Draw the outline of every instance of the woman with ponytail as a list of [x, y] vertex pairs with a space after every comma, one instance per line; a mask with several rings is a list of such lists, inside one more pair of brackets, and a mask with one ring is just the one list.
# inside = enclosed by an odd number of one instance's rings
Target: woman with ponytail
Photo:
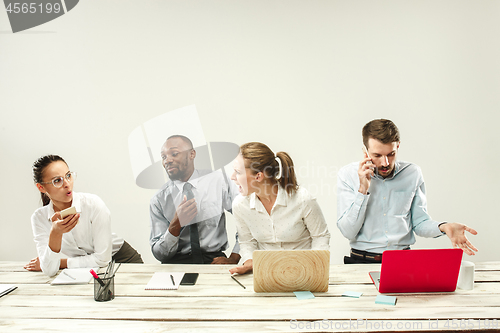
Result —
[[252, 254], [254, 250], [279, 250], [310, 249], [329, 250], [329, 244], [330, 234], [322, 212], [314, 197], [303, 188], [298, 186], [294, 170], [293, 161], [286, 152], [273, 153], [267, 145], [257, 142], [244, 143], [240, 148], [240, 152], [234, 163], [234, 172], [231, 178], [239, 188], [240, 195], [234, 200], [232, 208], [237, 227], [241, 259], [243, 266], [235, 267], [229, 271], [233, 273], [244, 274], [252, 271]]
[[[40, 158], [33, 164], [33, 175], [35, 184], [41, 195], [43, 207], [37, 209], [32, 216], [31, 221], [38, 257], [30, 261], [24, 268], [31, 271], [41, 271], [50, 276], [55, 275], [59, 269], [68, 268], [91, 267], [105, 267], [112, 258], [117, 262], [124, 262], [143, 263], [140, 254], [121, 238], [111, 232], [111, 226], [110, 213], [103, 201], [96, 195], [84, 193], [73, 193], [73, 187], [76, 173], [70, 171], [67, 164], [59, 155], [48, 155]], [[77, 213], [61, 219], [61, 211], [70, 207], [75, 207]], [[60, 258], [60, 253], [65, 255], [69, 258]]]

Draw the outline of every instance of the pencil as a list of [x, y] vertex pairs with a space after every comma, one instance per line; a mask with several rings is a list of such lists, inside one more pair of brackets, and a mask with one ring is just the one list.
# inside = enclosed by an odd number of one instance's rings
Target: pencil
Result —
[[76, 278], [69, 274], [64, 270], [63, 269], [63, 274], [64, 274], [74, 280], [76, 280]]
[[173, 275], [170, 275], [172, 282], [172, 283], [175, 287], [175, 283], [174, 280]]
[[242, 287], [245, 289], [247, 288], [241, 283], [232, 275], [231, 274], [231, 278], [235, 281]]

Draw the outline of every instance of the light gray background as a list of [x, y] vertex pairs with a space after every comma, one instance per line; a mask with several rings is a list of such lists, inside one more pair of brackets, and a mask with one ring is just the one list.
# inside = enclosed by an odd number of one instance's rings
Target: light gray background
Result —
[[[196, 103], [207, 141], [226, 141], [240, 144], [250, 141], [263, 141], [275, 151], [289, 151], [297, 167], [300, 183], [316, 195], [330, 227], [332, 263], [340, 263], [350, 246], [336, 227], [336, 172], [341, 166], [361, 158], [361, 127], [369, 120], [382, 117], [394, 120], [403, 135], [399, 158], [420, 164], [426, 181], [430, 214], [434, 219], [465, 223], [478, 229], [479, 235], [471, 238], [480, 251], [473, 261], [498, 260], [498, 196], [500, 71], [500, 1], [398, 1], [192, 1], [86, 0], [62, 17], [25, 32], [12, 34], [5, 11], [0, 9], [0, 167], [1, 181], [0, 260], [27, 261], [36, 256], [29, 216], [39, 205], [39, 194], [32, 182], [31, 165], [39, 156], [51, 153], [63, 156], [79, 177], [74, 190], [98, 194], [112, 211], [113, 230], [138, 249], [147, 263], [156, 262], [149, 249], [149, 200], [155, 191], [138, 188], [134, 183], [127, 146], [129, 132], [154, 116]], [[448, 238], [433, 239], [418, 238], [415, 248], [450, 247]], [[235, 231], [232, 217], [228, 219], [230, 235]]]

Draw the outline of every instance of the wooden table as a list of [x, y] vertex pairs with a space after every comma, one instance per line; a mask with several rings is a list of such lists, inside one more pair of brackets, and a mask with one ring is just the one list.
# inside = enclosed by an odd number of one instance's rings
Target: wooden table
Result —
[[[108, 302], [95, 302], [93, 298], [93, 284], [54, 286], [50, 285], [51, 278], [37, 272], [28, 272], [23, 269], [24, 262], [0, 262], [0, 284], [16, 284], [18, 289], [0, 299], [0, 333], [25, 331], [50, 332], [147, 332], [225, 331], [238, 332], [262, 331], [281, 332], [324, 331], [369, 331], [406, 330], [415, 331], [471, 329], [492, 331], [493, 326], [500, 331], [500, 262], [476, 263], [475, 282], [474, 290], [467, 291], [459, 290], [452, 293], [397, 294], [397, 304], [393, 306], [375, 304], [375, 298], [378, 294], [368, 275], [368, 271], [380, 269], [380, 265], [331, 265], [329, 292], [315, 294], [315, 299], [299, 300], [291, 293], [260, 294], [253, 291], [251, 274], [237, 278], [248, 288], [244, 289], [231, 279], [228, 270], [231, 266], [209, 265], [122, 264], [115, 278], [115, 299]], [[196, 286], [181, 286], [179, 290], [149, 291], [144, 289], [154, 272], [161, 271], [200, 272]], [[360, 298], [341, 297], [345, 291], [356, 291], [364, 293]]]

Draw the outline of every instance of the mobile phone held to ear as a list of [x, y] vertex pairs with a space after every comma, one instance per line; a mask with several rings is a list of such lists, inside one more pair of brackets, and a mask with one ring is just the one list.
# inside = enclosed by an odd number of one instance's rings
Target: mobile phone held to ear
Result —
[[63, 210], [60, 213], [61, 219], [63, 219], [68, 216], [71, 215], [73, 215], [77, 213], [76, 208], [74, 206]]
[[196, 282], [198, 277], [199, 273], [185, 273], [181, 281], [180, 285], [195, 285]]
[[[365, 153], [367, 157], [371, 159], [371, 158], [365, 145], [363, 145], [363, 150]], [[373, 162], [372, 161], [368, 161], [367, 163], [366, 161], [366, 164], [370, 164], [373, 165]], [[373, 171], [374, 170], [374, 166], [372, 166], [369, 168]]]

